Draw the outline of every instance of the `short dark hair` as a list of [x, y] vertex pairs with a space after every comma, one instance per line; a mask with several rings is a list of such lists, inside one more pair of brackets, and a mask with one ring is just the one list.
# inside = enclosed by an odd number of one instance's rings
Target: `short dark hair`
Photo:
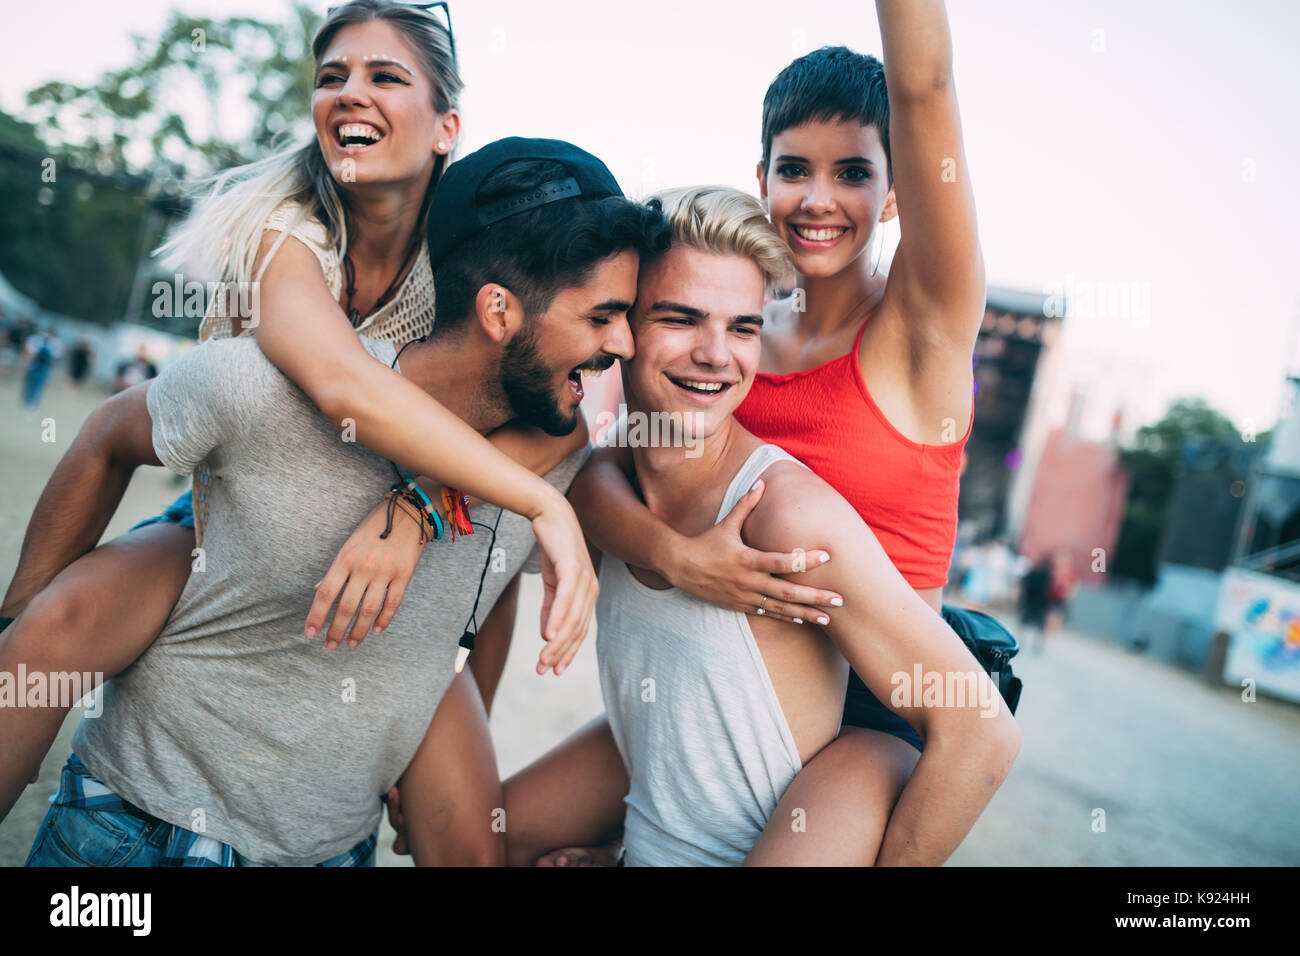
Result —
[[[471, 313], [480, 287], [497, 281], [519, 298], [528, 317], [545, 312], [560, 291], [585, 283], [597, 264], [615, 253], [631, 249], [647, 260], [667, 249], [672, 231], [661, 211], [619, 196], [591, 199], [580, 197], [548, 203], [495, 222], [448, 253], [435, 271], [435, 333], [462, 328]], [[568, 174], [560, 163], [550, 160], [522, 160], [502, 166], [484, 179], [475, 199], [481, 206], [529, 190]]]
[[892, 169], [890, 164], [889, 105], [883, 64], [877, 57], [857, 53], [844, 46], [825, 46], [796, 59], [780, 72], [770, 85], [764, 99], [762, 115], [762, 162], [764, 170], [768, 169], [773, 138], [786, 130], [810, 121], [826, 122], [855, 120], [865, 126], [875, 127], [879, 133], [887, 161], [888, 180], [892, 185]]

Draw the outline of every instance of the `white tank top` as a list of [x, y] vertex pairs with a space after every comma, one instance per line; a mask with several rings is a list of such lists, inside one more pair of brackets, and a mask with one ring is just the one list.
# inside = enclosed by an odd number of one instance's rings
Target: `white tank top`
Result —
[[[597, 651], [602, 690], [610, 726], [632, 781], [626, 804], [624, 844], [628, 866], [723, 866], [740, 864], [764, 828], [783, 793], [801, 767], [798, 751], [745, 613], [720, 608], [678, 589], [654, 590], [633, 577], [625, 563], [602, 557], [597, 615]], [[754, 452], [731, 481], [714, 523], [719, 523], [772, 463], [797, 460], [775, 445], [766, 444]]]

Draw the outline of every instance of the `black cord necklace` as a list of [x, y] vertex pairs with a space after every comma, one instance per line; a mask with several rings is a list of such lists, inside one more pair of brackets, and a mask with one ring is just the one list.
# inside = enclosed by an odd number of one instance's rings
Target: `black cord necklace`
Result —
[[[403, 262], [393, 279], [371, 309], [365, 314], [370, 315], [378, 311], [388, 300], [395, 291], [406, 274], [412, 259], [419, 247], [420, 235], [418, 231], [413, 234], [412, 241]], [[359, 311], [353, 306], [353, 299], [356, 293], [354, 267], [349, 254], [345, 254], [343, 263], [346, 280], [346, 305], [345, 310], [354, 329], [360, 324], [362, 317]]]
[[[470, 617], [463, 630], [459, 645], [467, 651], [472, 651], [479, 626], [477, 619], [477, 613], [495, 546], [496, 536], [504, 509], [499, 507], [495, 522], [490, 527], [484, 523], [470, 520], [474, 526], [488, 530], [490, 534], [489, 545]], [[401, 355], [410, 345], [427, 341], [428, 335], [408, 341], [398, 350], [390, 367], [401, 374], [397, 367]], [[404, 479], [396, 463], [389, 461], [399, 482]]]

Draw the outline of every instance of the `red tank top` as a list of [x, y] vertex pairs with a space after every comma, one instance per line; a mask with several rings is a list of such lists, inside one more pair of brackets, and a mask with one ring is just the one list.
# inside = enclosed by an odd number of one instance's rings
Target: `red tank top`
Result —
[[784, 374], [758, 373], [749, 393], [734, 415], [755, 436], [784, 448], [837, 490], [870, 526], [891, 561], [913, 589], [945, 586], [956, 534], [961, 459], [974, 417], [960, 441], [945, 446], [913, 443], [894, 428], [870, 396], [857, 358], [865, 320], [850, 353], [811, 369]]

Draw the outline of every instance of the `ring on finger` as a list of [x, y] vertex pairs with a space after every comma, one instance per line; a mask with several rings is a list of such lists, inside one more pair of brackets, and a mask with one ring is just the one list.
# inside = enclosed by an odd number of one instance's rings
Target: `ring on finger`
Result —
[[763, 595], [759, 605], [757, 606], [756, 611], [756, 615], [761, 615], [765, 614], [764, 604], [768, 598], [768, 595]]

